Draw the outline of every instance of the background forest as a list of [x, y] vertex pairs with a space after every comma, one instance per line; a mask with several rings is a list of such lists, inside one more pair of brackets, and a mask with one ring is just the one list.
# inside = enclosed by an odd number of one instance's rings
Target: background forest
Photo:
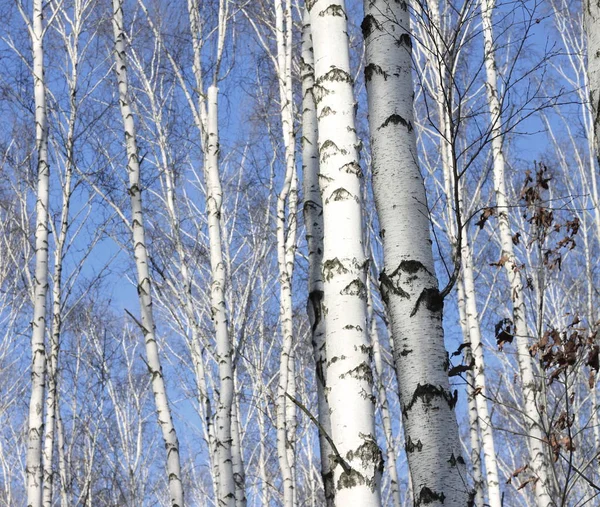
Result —
[[0, 7], [0, 506], [313, 506], [576, 507], [600, 505], [599, 325], [600, 185], [600, 5], [594, 0], [364, 0], [186, 0], [3, 0]]

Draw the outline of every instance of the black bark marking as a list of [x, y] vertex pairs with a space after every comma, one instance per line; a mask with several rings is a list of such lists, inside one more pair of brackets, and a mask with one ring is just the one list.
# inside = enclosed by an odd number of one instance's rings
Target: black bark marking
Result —
[[365, 362], [363, 362], [356, 367], [340, 375], [339, 378], [342, 379], [346, 378], [347, 375], [358, 380], [363, 380], [367, 382], [371, 385], [373, 384], [373, 376], [371, 368], [369, 364]]
[[431, 272], [419, 261], [413, 260], [402, 260], [398, 268], [408, 274], [414, 274], [421, 270], [425, 271], [427, 273], [431, 276], [433, 276]]
[[352, 194], [345, 189], [343, 188], [339, 188], [335, 190], [334, 190], [331, 195], [326, 201], [326, 203], [330, 202], [333, 198], [334, 201], [342, 201], [350, 199], [353, 197]]
[[404, 46], [410, 49], [412, 49], [412, 41], [410, 35], [407, 33], [403, 33], [396, 41], [396, 45], [400, 47], [400, 46]]
[[465, 465], [465, 461], [463, 457], [460, 455], [457, 457], [455, 457], [454, 453], [452, 453], [448, 462], [452, 468], [457, 466], [457, 464]]
[[342, 166], [341, 169], [342, 170], [349, 174], [355, 174], [357, 177], [362, 178], [363, 174], [362, 170], [360, 166], [357, 162], [353, 161]]
[[413, 442], [411, 437], [409, 435], [407, 441], [405, 445], [405, 449], [407, 453], [413, 453], [416, 449], [419, 453], [420, 452], [422, 451], [423, 445], [421, 441], [419, 440], [418, 439], [416, 443]]
[[346, 295], [357, 296], [361, 299], [366, 301], [367, 297], [367, 290], [365, 284], [358, 278], [349, 283], [345, 288], [341, 290], [340, 295]]
[[412, 317], [416, 314], [419, 309], [420, 305], [424, 302], [427, 309], [432, 312], [440, 312], [443, 310], [444, 302], [443, 298], [439, 292], [438, 288], [434, 287], [432, 288], [427, 288], [422, 291], [413, 309], [410, 314], [410, 317]]
[[325, 281], [331, 280], [335, 274], [343, 274], [348, 273], [348, 269], [345, 268], [343, 264], [338, 258], [335, 258], [324, 261], [323, 266], [323, 277]]
[[379, 130], [389, 126], [390, 125], [397, 125], [399, 124], [406, 127], [408, 132], [413, 132], [413, 124], [397, 114], [391, 114], [378, 129]]
[[337, 114], [331, 107], [327, 106], [323, 108], [318, 118], [320, 119], [330, 115], [334, 115]]
[[320, 290], [314, 290], [309, 293], [308, 300], [308, 304], [312, 309], [312, 313], [308, 311], [309, 316], [313, 315], [312, 316], [312, 321], [311, 332], [314, 333], [317, 327], [322, 319], [322, 304], [324, 297], [324, 292]]
[[319, 12], [319, 16], [323, 17], [327, 15], [334, 16], [343, 17], [347, 19], [347, 17], [341, 5], [337, 4], [332, 4], [323, 10], [324, 11]]
[[365, 79], [368, 83], [372, 79], [374, 75], [382, 75], [385, 81], [389, 76], [380, 66], [374, 63], [371, 63], [366, 66], [364, 70]]
[[439, 493], [435, 492], [426, 486], [424, 486], [420, 491], [417, 499], [415, 503], [416, 506], [425, 505], [433, 503], [438, 501], [443, 504], [445, 500], [445, 496], [443, 492]]
[[452, 393], [436, 385], [428, 384], [418, 384], [412, 396], [411, 401], [402, 408], [402, 412], [408, 419], [409, 412], [420, 398], [425, 406], [430, 406], [434, 399], [442, 399], [446, 401], [451, 409], [453, 409], [456, 403], [458, 395], [457, 390]]
[[363, 36], [365, 40], [370, 36], [375, 29], [381, 30], [381, 26], [374, 16], [367, 14], [364, 18], [361, 24], [361, 28]]
[[319, 78], [318, 83], [321, 83], [325, 81], [331, 81], [351, 83], [353, 82], [350, 74], [342, 69], [337, 68], [333, 68]]
[[397, 268], [391, 275], [387, 275], [384, 269], [380, 274], [379, 278], [380, 284], [380, 290], [382, 297], [387, 306], [389, 300], [389, 296], [390, 292], [395, 295], [408, 299], [410, 298], [410, 294], [403, 290], [399, 284], [399, 280], [395, 281], [396, 275], [399, 273]]

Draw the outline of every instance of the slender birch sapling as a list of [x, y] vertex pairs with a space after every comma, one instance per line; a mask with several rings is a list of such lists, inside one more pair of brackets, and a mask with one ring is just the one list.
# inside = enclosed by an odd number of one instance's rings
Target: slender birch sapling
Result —
[[156, 336], [155, 324], [152, 306], [152, 287], [144, 228], [139, 157], [134, 119], [129, 99], [126, 50], [123, 14], [123, 0], [113, 0], [113, 23], [115, 66], [117, 76], [119, 96], [119, 104], [123, 121], [127, 156], [127, 170], [129, 181], [129, 192], [132, 211], [131, 229], [138, 284], [138, 291], [141, 314], [141, 325], [146, 346], [147, 364], [150, 373], [158, 419], [165, 445], [168, 479], [171, 507], [184, 507], [184, 496], [181, 475], [179, 443], [173, 422], [161, 366]]

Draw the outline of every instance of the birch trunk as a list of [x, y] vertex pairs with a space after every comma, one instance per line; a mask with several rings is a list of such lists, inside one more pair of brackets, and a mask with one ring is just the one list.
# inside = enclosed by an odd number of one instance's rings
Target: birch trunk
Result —
[[207, 95], [208, 105], [205, 156], [205, 175], [207, 190], [207, 206], [211, 270], [212, 274], [211, 293], [211, 309], [213, 323], [215, 327], [217, 352], [216, 358], [219, 369], [219, 392], [215, 416], [215, 430], [219, 476], [219, 503], [230, 507], [235, 507], [235, 483], [233, 472], [231, 448], [232, 444], [231, 415], [233, 399], [233, 374], [232, 353], [224, 291], [225, 287], [225, 265], [223, 260], [220, 225], [220, 217], [223, 197], [218, 164], [219, 149], [218, 132], [218, 90], [216, 86], [209, 86]]
[[[304, 12], [302, 40], [302, 58], [301, 65], [303, 101], [302, 106], [302, 151], [303, 169], [304, 217], [309, 261], [307, 311], [311, 328], [311, 340], [315, 364], [318, 410], [318, 419], [321, 426], [327, 433], [331, 434], [331, 424], [326, 393], [326, 365], [325, 322], [323, 312], [323, 280], [322, 276], [323, 256], [323, 207], [319, 186], [319, 171], [317, 117], [313, 93], [314, 79], [314, 66], [313, 49], [309, 14], [306, 8]], [[320, 461], [321, 465], [320, 469], [324, 492], [326, 507], [334, 506], [334, 494], [333, 475], [331, 455], [332, 451], [323, 432], [319, 430]]]
[[593, 120], [594, 141], [597, 161], [600, 165], [600, 5], [597, 0], [586, 0], [584, 3], [584, 24], [587, 37], [587, 71], [589, 91], [589, 97]]
[[411, 44], [407, 3], [381, 0], [365, 0], [365, 20], [362, 25], [366, 48], [365, 75], [369, 107], [369, 120], [373, 158], [373, 188], [380, 221], [385, 263], [385, 267], [380, 276], [382, 296], [388, 308], [395, 345], [395, 359], [398, 378], [408, 461], [413, 485], [415, 506], [466, 506], [470, 494], [464, 481], [465, 468], [454, 410], [457, 395], [451, 392], [447, 373], [448, 363], [443, 336], [442, 320], [443, 300], [438, 289], [434, 266], [424, 185], [417, 163], [416, 138], [413, 129], [413, 92], [411, 72]]
[[[283, 0], [275, 0], [277, 59], [277, 68], [282, 128], [285, 152], [285, 175], [282, 189], [279, 194], [277, 204], [277, 243], [280, 291], [281, 332], [283, 341], [281, 353], [277, 408], [277, 443], [278, 457], [283, 480], [284, 507], [291, 507], [295, 506], [295, 426], [294, 407], [286, 394], [292, 396], [295, 390], [294, 381], [292, 282], [296, 245], [297, 182], [295, 164], [295, 145], [292, 76], [292, 21], [291, 4], [288, 0], [284, 9]], [[288, 212], [286, 217], [286, 202], [288, 206]]]
[[483, 448], [486, 477], [486, 484], [488, 491], [488, 503], [490, 507], [501, 507], [502, 501], [499, 484], [498, 467], [493, 434], [492, 423], [488, 408], [483, 345], [476, 302], [472, 254], [465, 236], [463, 239], [463, 244], [461, 258], [463, 265], [463, 279], [465, 295], [465, 311], [474, 369], [473, 380], [474, 389], [473, 393], [475, 401]]
[[48, 284], [48, 218], [49, 188], [48, 135], [43, 44], [44, 31], [43, 20], [43, 0], [34, 0], [32, 25], [30, 29], [33, 55], [33, 71], [35, 106], [37, 169], [37, 189], [36, 212], [34, 302], [31, 345], [32, 351], [31, 379], [32, 385], [28, 418], [28, 443], [26, 461], [27, 503], [28, 507], [38, 507], [42, 505], [42, 487], [43, 481], [42, 458], [42, 442], [44, 431], [44, 399], [46, 368], [45, 334], [46, 326], [46, 311]]
[[[471, 459], [474, 490], [474, 507], [484, 507], [484, 493], [483, 478], [481, 466], [481, 446], [479, 434], [479, 423], [474, 391], [474, 379], [473, 370], [469, 369], [466, 373], [469, 425], [469, 435], [471, 447]], [[463, 354], [465, 364], [471, 365], [472, 361], [471, 345], [469, 333], [469, 328], [467, 322], [464, 283], [462, 278], [457, 281], [457, 294], [460, 323], [463, 332], [465, 348]]]
[[75, 19], [73, 25], [72, 43], [67, 47], [72, 70], [68, 79], [69, 95], [69, 115], [65, 150], [66, 154], [65, 159], [64, 180], [62, 186], [62, 207], [60, 219], [60, 225], [54, 253], [54, 264], [52, 300], [52, 323], [50, 343], [50, 355], [48, 363], [48, 374], [47, 378], [48, 390], [46, 397], [46, 432], [44, 442], [44, 478], [43, 501], [44, 507], [51, 507], [53, 498], [53, 484], [54, 480], [53, 461], [56, 436], [56, 423], [58, 412], [58, 364], [62, 326], [62, 315], [63, 295], [62, 286], [63, 258], [69, 224], [69, 214], [72, 186], [75, 140], [75, 124], [77, 116], [77, 90], [78, 78], [79, 42], [80, 31], [82, 27], [79, 9], [75, 9]]
[[[226, 276], [221, 235], [221, 214], [223, 195], [219, 170], [218, 93], [217, 82], [224, 44], [227, 14], [226, 1], [222, 0], [219, 2], [217, 46], [213, 82], [208, 88], [205, 99], [200, 99], [199, 110], [192, 104], [196, 125], [200, 132], [204, 159], [204, 173], [206, 185], [206, 200], [211, 272], [212, 277], [210, 298], [212, 318], [215, 331], [217, 353], [216, 357], [219, 370], [219, 391], [215, 416], [215, 433], [216, 445], [218, 497], [220, 505], [231, 507], [242, 505], [236, 499], [236, 482], [234, 476], [232, 457], [232, 421], [231, 417], [234, 389], [234, 381], [232, 355], [232, 348], [225, 297]], [[196, 89], [200, 91], [204, 89], [202, 70], [201, 22], [197, 0], [188, 0], [188, 8], [194, 55], [193, 70], [196, 82]], [[242, 504], [246, 502], [242, 487], [242, 492], [238, 486], [238, 495], [242, 495]]]
[[132, 210], [132, 222], [131, 227], [138, 282], [138, 291], [141, 313], [141, 323], [146, 346], [147, 364], [150, 371], [155, 403], [166, 451], [166, 459], [171, 507], [184, 507], [184, 497], [181, 478], [179, 444], [172, 418], [162, 371], [156, 339], [154, 318], [152, 308], [152, 292], [145, 238], [140, 177], [140, 167], [134, 119], [129, 100], [122, 0], [113, 0], [113, 29], [115, 44], [115, 61], [119, 92], [119, 103], [124, 126], [127, 156], [128, 160], [127, 169], [129, 180], [129, 192]]
[[486, 75], [487, 79], [486, 88], [492, 127], [491, 131], [494, 181], [501, 245], [501, 255], [510, 285], [513, 305], [513, 318], [517, 348], [517, 356], [522, 383], [526, 428], [531, 462], [530, 468], [537, 479], [535, 483], [535, 494], [537, 507], [545, 507], [554, 505], [555, 492], [544, 447], [545, 438], [540, 411], [536, 399], [539, 393], [539, 387], [534, 377], [533, 365], [529, 351], [529, 337], [521, 273], [515, 258], [508, 212], [508, 204], [505, 187], [505, 162], [502, 145], [501, 112], [498, 94], [492, 19], [494, 0], [482, 0], [481, 7], [484, 42]]
[[368, 292], [368, 315], [370, 339], [373, 347], [373, 363], [376, 374], [376, 388], [380, 409], [380, 413], [386, 445], [386, 455], [387, 461], [386, 465], [390, 480], [390, 489], [393, 507], [401, 507], [401, 500], [397, 468], [397, 452], [394, 443], [392, 420], [389, 409], [386, 388], [384, 382], [384, 371], [376, 317], [373, 310], [373, 304], [371, 294], [371, 289]]
[[347, 17], [343, 1], [317, 0], [308, 4], [314, 46], [315, 66], [315, 83], [313, 91], [317, 108], [321, 196], [323, 205], [324, 231], [323, 273], [327, 368], [326, 374], [331, 422], [332, 438], [344, 462], [335, 464], [334, 472], [335, 506], [359, 505], [366, 507], [381, 505], [380, 494], [380, 480], [383, 463], [380, 450], [376, 442], [373, 397], [373, 379], [370, 362], [371, 348], [368, 337], [366, 310], [367, 289], [366, 278], [368, 263], [364, 251], [362, 226], [361, 171], [359, 163], [359, 143], [355, 128], [353, 82], [350, 71]]

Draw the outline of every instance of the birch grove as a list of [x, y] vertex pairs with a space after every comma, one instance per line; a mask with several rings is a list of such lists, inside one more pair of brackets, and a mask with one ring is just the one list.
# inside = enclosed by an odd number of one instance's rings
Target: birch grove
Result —
[[290, 0], [153, 2], [145, 0], [15, 0], [0, 8], [0, 401], [0, 503], [2, 507], [195, 505], [208, 507], [311, 506], [595, 506], [600, 488], [600, 420], [597, 381], [600, 369], [598, 269], [600, 217], [598, 178], [598, 7], [594, 1], [530, 0], [514, 3], [474, 0], [403, 2], [388, 0]]

